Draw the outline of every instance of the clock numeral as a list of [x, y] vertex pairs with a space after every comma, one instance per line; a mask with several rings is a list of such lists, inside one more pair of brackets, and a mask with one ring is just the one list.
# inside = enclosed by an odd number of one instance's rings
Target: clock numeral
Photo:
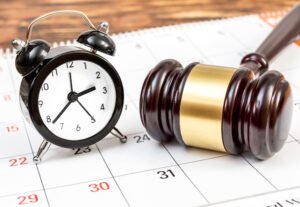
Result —
[[103, 87], [103, 94], [107, 94], [107, 88], [105, 87]]
[[61, 131], [63, 129], [64, 123], [60, 123], [61, 127]]
[[81, 129], [81, 128], [78, 124], [76, 127], [76, 131], [80, 131]]
[[43, 83], [42, 87], [42, 91], [46, 91], [49, 90], [49, 84], [47, 83]]
[[87, 69], [87, 65], [85, 61], [83, 64], [84, 64], [84, 68]]
[[43, 106], [43, 102], [44, 101], [40, 100], [38, 102], [39, 107], [42, 107]]
[[54, 69], [51, 73], [52, 77], [57, 76], [58, 76], [58, 73], [57, 69]]
[[160, 175], [160, 179], [166, 179], [170, 177], [175, 177], [175, 175], [172, 170], [169, 169], [165, 171], [159, 171], [156, 173]]
[[66, 68], [73, 68], [74, 66], [73, 61], [66, 63]]
[[101, 104], [100, 110], [105, 110], [104, 104]]
[[45, 117], [47, 118], [46, 119], [49, 124], [51, 121], [51, 117], [49, 115]]
[[100, 72], [98, 70], [96, 73], [96, 78], [98, 79], [102, 78], [100, 76]]

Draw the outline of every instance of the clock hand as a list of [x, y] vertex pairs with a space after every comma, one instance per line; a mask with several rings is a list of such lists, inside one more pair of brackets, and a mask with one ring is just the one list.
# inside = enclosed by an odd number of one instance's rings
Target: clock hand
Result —
[[82, 108], [91, 118], [92, 121], [97, 121], [95, 119], [88, 111], [81, 103], [79, 100], [76, 100], [77, 102]]
[[94, 117], [90, 114], [84, 106], [78, 101], [78, 97], [82, 96], [95, 90], [96, 90], [96, 86], [95, 88], [94, 86], [79, 93], [77, 93], [73, 92], [72, 81], [72, 76], [70, 72], [69, 73], [69, 77], [70, 81], [71, 91], [68, 95], [68, 97], [69, 101], [56, 117], [53, 121], [52, 123], [55, 124], [56, 122], [61, 116], [69, 106], [71, 103], [77, 101], [79, 104], [84, 110], [91, 118], [94, 122], [95, 121]]
[[61, 116], [70, 105], [72, 103], [70, 100], [65, 106], [59, 113], [53, 121], [52, 123], [55, 124], [56, 122]]
[[73, 92], [73, 90], [72, 77], [71, 72], [69, 72], [69, 76], [70, 86], [71, 92]]
[[89, 93], [97, 89], [96, 88], [94, 85], [93, 87], [92, 87], [81, 92], [77, 93], [77, 97], [79, 97]]

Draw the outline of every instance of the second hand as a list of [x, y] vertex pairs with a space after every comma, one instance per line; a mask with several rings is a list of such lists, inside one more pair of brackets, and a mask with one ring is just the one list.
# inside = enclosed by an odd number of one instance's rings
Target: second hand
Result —
[[90, 117], [92, 121], [97, 121], [95, 119], [88, 111], [81, 103], [78, 99], [77, 102], [81, 107]]

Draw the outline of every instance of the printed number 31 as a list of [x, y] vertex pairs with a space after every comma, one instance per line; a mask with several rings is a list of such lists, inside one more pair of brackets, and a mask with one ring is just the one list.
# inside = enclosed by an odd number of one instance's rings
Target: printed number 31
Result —
[[159, 171], [156, 173], [160, 175], [160, 179], [166, 179], [170, 177], [175, 177], [175, 175], [172, 170], [169, 169], [165, 171]]

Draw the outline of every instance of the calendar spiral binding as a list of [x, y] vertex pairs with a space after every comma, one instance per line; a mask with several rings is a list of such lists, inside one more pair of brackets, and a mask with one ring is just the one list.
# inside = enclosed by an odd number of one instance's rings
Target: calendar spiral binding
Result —
[[[201, 27], [212, 27], [216, 23], [220, 24], [220, 22], [242, 21], [243, 19], [255, 16], [259, 17], [264, 21], [269, 24], [268, 19], [277, 19], [278, 22], [289, 10], [280, 10], [282, 11], [268, 12], [261, 13], [259, 14], [245, 15], [233, 17], [219, 18], [203, 21], [197, 21], [186, 23], [176, 24], [172, 24], [164, 26], [141, 29], [133, 31], [130, 31], [113, 34], [111, 35], [114, 40], [119, 40], [136, 37], [139, 34], [155, 34], [162, 33], [168, 31], [176, 31], [182, 28]], [[82, 46], [75, 40], [71, 40], [56, 42], [52, 42], [52, 47], [65, 46], [75, 45], [76, 46]], [[16, 49], [12, 48], [0, 48], [0, 57], [2, 56], [6, 57], [10, 57], [16, 53]]]

